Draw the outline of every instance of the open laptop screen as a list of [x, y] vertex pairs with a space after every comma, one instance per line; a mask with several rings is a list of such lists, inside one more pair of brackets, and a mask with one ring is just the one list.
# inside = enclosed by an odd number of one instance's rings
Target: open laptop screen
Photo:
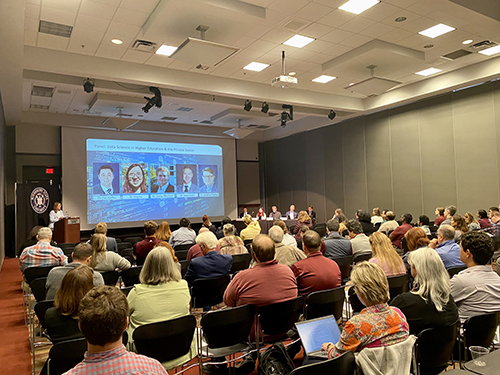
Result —
[[320, 350], [323, 343], [327, 342], [338, 343], [341, 334], [334, 316], [330, 316], [314, 319], [296, 323], [296, 326], [306, 353], [314, 352]]

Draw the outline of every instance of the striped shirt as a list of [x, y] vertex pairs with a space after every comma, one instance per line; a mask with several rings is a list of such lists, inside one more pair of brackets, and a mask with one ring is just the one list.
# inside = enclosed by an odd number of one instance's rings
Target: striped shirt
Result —
[[49, 242], [41, 240], [35, 245], [24, 249], [19, 259], [20, 263], [20, 268], [23, 273], [26, 268], [35, 267], [63, 266], [67, 264], [67, 258], [63, 251], [60, 248], [51, 246]]

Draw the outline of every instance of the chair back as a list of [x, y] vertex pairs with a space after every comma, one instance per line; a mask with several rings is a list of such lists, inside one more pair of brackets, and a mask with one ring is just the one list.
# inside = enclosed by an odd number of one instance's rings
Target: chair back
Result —
[[46, 289], [45, 289], [47, 277], [42, 277], [34, 280], [30, 283], [30, 287], [33, 294], [37, 302], [45, 300], [46, 293]]
[[341, 272], [342, 281], [343, 285], [349, 279], [352, 267], [353, 260], [353, 256], [348, 256], [344, 257], [332, 258], [337, 264], [338, 265]]
[[374, 227], [374, 231], [378, 231], [382, 223], [383, 222], [378, 222], [373, 225]]
[[133, 267], [121, 272], [122, 281], [126, 287], [129, 287], [140, 283], [139, 278], [140, 273], [142, 269], [142, 265], [137, 267]]
[[356, 368], [356, 364], [354, 355], [352, 351], [347, 351], [339, 356], [334, 358], [323, 361], [320, 362], [302, 366], [294, 369], [289, 375], [331, 375], [335, 374], [344, 375], [354, 375]]
[[255, 315], [255, 307], [252, 305], [244, 305], [238, 307], [213, 311], [209, 312], [202, 317], [201, 324], [206, 341], [210, 349], [227, 347], [247, 342], [252, 328]]
[[114, 286], [116, 285], [117, 281], [118, 281], [119, 275], [118, 271], [114, 271], [116, 270], [113, 271], [101, 272], [104, 282], [105, 285]]
[[363, 251], [358, 253], [353, 256], [353, 264], [360, 263], [358, 262], [366, 261], [372, 258], [372, 256], [373, 256], [371, 251], [367, 250], [368, 251]]
[[448, 274], [449, 274], [450, 279], [455, 275], [463, 270], [464, 270], [468, 267], [464, 266], [458, 266], [456, 267], [452, 267], [447, 269]]
[[191, 304], [193, 308], [198, 308], [209, 305], [212, 306], [222, 302], [224, 293], [230, 281], [230, 275], [220, 276], [221, 277], [203, 278], [194, 280], [191, 287]]
[[47, 365], [47, 375], [60, 375], [68, 371], [74, 367], [84, 359], [84, 354], [87, 349], [87, 342], [85, 338], [79, 338], [81, 339], [68, 340], [54, 345], [50, 350]]
[[55, 267], [53, 266], [48, 266], [44, 267], [30, 267], [25, 269], [23, 273], [26, 280], [29, 285], [33, 280], [38, 278], [47, 277], [50, 270]]
[[75, 243], [61, 243], [57, 244], [57, 247], [61, 248], [62, 250], [70, 248], [70, 249], [74, 249], [75, 245]]
[[245, 246], [252, 243], [253, 239], [246, 239], [243, 241]]
[[392, 276], [387, 278], [389, 286], [390, 296], [390, 300], [391, 300], [398, 295], [405, 292], [409, 291], [410, 274], [402, 274], [404, 275]]
[[189, 250], [194, 244], [195, 243], [188, 243], [190, 244], [185, 244], [177, 245], [174, 247], [174, 251], [177, 253], [179, 251]]
[[445, 327], [435, 328], [429, 328], [422, 331], [418, 336], [414, 349], [414, 353], [417, 366], [417, 374], [424, 373], [428, 373], [435, 369], [435, 374], [439, 373], [447, 367], [448, 363], [452, 356], [453, 350], [457, 335], [459, 324], [459, 320], [451, 325]]
[[411, 250], [408, 247], [408, 245], [406, 237], [403, 237], [401, 240], [401, 247], [404, 253], [408, 252]]
[[334, 315], [337, 320], [342, 317], [342, 313], [345, 295], [344, 286], [338, 287], [338, 288], [310, 293], [307, 297], [306, 302], [306, 316], [308, 320], [330, 315]]
[[133, 248], [133, 244], [129, 242], [117, 242], [118, 251], [120, 252], [122, 250], [130, 248]]
[[244, 254], [232, 255], [233, 259], [231, 273], [232, 274], [238, 271], [248, 269], [250, 262], [252, 258], [251, 254], [248, 253]]
[[326, 223], [318, 223], [314, 225], [313, 230], [317, 232], [320, 236], [321, 237], [327, 236], [326, 235]]
[[[480, 346], [488, 348], [492, 344], [499, 321], [500, 312], [491, 313], [480, 315], [467, 319], [464, 323], [463, 328], [464, 344], [467, 349], [472, 346]], [[467, 361], [468, 357], [468, 350], [466, 350], [466, 356], [465, 360]]]
[[143, 238], [138, 236], [134, 236], [136, 237], [128, 237], [123, 240], [123, 242], [128, 242], [134, 245], [139, 242], [143, 240]]
[[357, 313], [358, 313], [363, 309], [366, 307], [359, 299], [353, 288], [348, 289], [348, 296], [349, 302], [351, 306], [352, 312]]
[[34, 310], [37, 317], [42, 327], [45, 328], [45, 314], [48, 309], [54, 306], [54, 301], [52, 300], [43, 300], [45, 301], [40, 301], [35, 304]]
[[175, 254], [179, 261], [182, 261], [187, 259], [187, 255], [189, 250], [177, 250], [176, 249]]
[[268, 335], [273, 335], [286, 334], [293, 326], [297, 322], [300, 315], [303, 311], [304, 299], [300, 296], [293, 299], [286, 301], [261, 307], [258, 310], [258, 316], [261, 326], [263, 334]]
[[181, 274], [183, 278], [185, 274], [186, 274], [189, 267], [190, 261], [184, 260], [180, 260], [179, 262], [181, 265]]
[[193, 338], [196, 326], [196, 318], [192, 315], [187, 315], [182, 317], [165, 321], [143, 325], [135, 329], [133, 335], [133, 340], [138, 353], [155, 359], [162, 363], [182, 356], [189, 352]]

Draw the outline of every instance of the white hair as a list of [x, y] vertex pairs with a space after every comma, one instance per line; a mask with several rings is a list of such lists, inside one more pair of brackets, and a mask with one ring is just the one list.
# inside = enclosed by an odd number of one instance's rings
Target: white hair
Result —
[[272, 240], [276, 243], [281, 243], [283, 240], [284, 236], [284, 232], [282, 228], [278, 226], [274, 226], [270, 228], [268, 233]]
[[209, 249], [213, 249], [215, 248], [217, 243], [217, 239], [215, 235], [212, 232], [208, 231], [209, 232], [204, 232], [200, 234], [196, 237], [196, 243], [200, 245], [203, 244]]
[[49, 239], [50, 239], [52, 235], [52, 231], [51, 229], [47, 227], [44, 227], [40, 229], [37, 234], [38, 240]]

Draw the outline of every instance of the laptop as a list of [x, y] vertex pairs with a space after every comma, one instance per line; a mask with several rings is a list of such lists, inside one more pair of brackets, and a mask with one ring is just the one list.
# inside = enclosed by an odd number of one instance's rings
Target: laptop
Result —
[[328, 342], [336, 343], [340, 340], [341, 333], [334, 316], [328, 316], [295, 323], [296, 327], [302, 342], [305, 351], [308, 356], [313, 357], [327, 358], [329, 354], [325, 351], [321, 351], [322, 344]]

